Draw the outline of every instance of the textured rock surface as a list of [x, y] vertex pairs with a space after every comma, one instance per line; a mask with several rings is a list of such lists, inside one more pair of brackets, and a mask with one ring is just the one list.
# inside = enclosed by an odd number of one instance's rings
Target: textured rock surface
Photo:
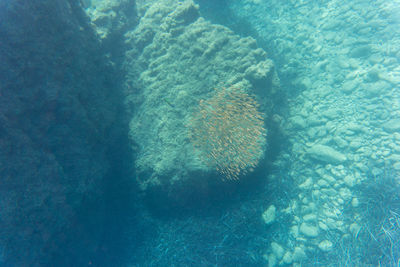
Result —
[[81, 258], [80, 251], [96, 250], [93, 246], [100, 238], [101, 231], [91, 231], [88, 227], [92, 221], [101, 230], [102, 223], [95, 214], [102, 206], [88, 207], [102, 192], [107, 174], [112, 171], [108, 157], [114, 150], [105, 143], [114, 144], [115, 137], [120, 137], [118, 127], [119, 101], [112, 75], [113, 71], [99, 50], [98, 43], [83, 11], [74, 1], [54, 0], [28, 1], [0, 1], [0, 198], [0, 266], [84, 266], [90, 261], [89, 256]]
[[278, 81], [272, 62], [263, 50], [257, 47], [255, 40], [251, 38], [241, 38], [225, 27], [208, 22], [198, 15], [198, 7], [191, 1], [164, 1], [147, 6], [137, 28], [126, 34], [128, 44], [131, 48], [128, 52], [125, 66], [128, 73], [127, 90], [128, 107], [132, 112], [131, 129], [130, 133], [133, 141], [139, 144], [139, 155], [137, 161], [138, 180], [143, 188], [152, 185], [168, 186], [189, 179], [196, 170], [202, 173], [210, 170], [199, 161], [187, 139], [186, 125], [191, 112], [197, 107], [199, 99], [212, 96], [214, 88], [232, 85], [240, 86], [251, 93], [256, 93], [261, 99], [263, 111], [268, 113], [272, 105], [270, 97], [278, 88]]
[[[287, 249], [302, 246], [331, 254], [329, 259], [339, 258], [337, 265], [375, 265], [391, 265], [393, 260], [398, 260], [400, 256], [388, 257], [371, 256], [375, 251], [370, 247], [377, 246], [383, 248], [386, 242], [386, 251], [399, 251], [398, 247], [394, 249], [392, 242], [369, 239], [370, 233], [366, 234], [363, 239], [359, 234], [347, 244], [349, 250], [355, 248], [364, 255], [352, 257], [351, 262], [344, 262], [339, 250], [333, 248], [349, 236], [355, 236], [353, 223], [364, 225], [377, 219], [369, 211], [363, 210], [355, 197], [364, 193], [356, 188], [366, 184], [375, 184], [386, 176], [399, 178], [400, 172], [399, 158], [400, 104], [399, 82], [400, 70], [399, 6], [393, 2], [381, 0], [372, 2], [364, 0], [348, 1], [327, 0], [316, 4], [309, 1], [297, 1], [285, 2], [277, 0], [258, 2], [247, 0], [234, 0], [230, 10], [235, 14], [250, 23], [262, 39], [270, 46], [272, 53], [281, 59], [276, 60], [283, 88], [293, 92], [288, 101], [288, 113], [283, 116], [282, 125], [292, 146], [280, 156], [276, 164], [278, 169], [286, 169], [300, 192], [292, 195], [288, 209], [293, 213], [291, 230], [303, 225], [307, 214], [315, 214], [319, 229], [319, 236], [307, 235], [308, 231], [292, 231], [289, 241], [275, 240]], [[375, 202], [383, 206], [389, 203], [380, 199], [383, 189], [368, 192]], [[370, 225], [377, 232], [381, 232], [381, 226]], [[306, 263], [302, 260], [301, 265], [313, 265], [315, 261]], [[349, 201], [353, 203], [351, 210], [347, 208]], [[387, 218], [380, 218], [379, 224]], [[333, 264], [327, 260], [326, 265]]]
[[98, 35], [102, 40], [109, 39], [113, 39], [113, 36], [124, 33], [128, 28], [133, 27], [136, 22], [135, 0], [111, 0], [109, 1], [92, 1], [92, 3], [88, 3], [86, 11]]

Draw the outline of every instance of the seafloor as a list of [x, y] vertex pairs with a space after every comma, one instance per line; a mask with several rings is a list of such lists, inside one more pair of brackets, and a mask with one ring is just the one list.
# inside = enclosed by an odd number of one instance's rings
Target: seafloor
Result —
[[361, 0], [282, 1], [278, 0], [86, 0], [4, 1], [0, 2], [0, 176], [0, 266], [400, 266], [400, 2], [384, 0], [373, 1]]

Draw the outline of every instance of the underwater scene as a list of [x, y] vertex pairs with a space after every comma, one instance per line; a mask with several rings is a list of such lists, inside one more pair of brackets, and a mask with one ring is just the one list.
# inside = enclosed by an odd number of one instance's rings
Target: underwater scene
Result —
[[0, 267], [82, 266], [129, 267], [231, 267], [318, 266], [325, 267], [400, 266], [400, 0], [9, 0], [0, 0]]

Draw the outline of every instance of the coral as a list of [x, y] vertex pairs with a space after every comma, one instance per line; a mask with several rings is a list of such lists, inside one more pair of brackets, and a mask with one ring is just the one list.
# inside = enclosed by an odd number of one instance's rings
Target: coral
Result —
[[258, 109], [259, 105], [253, 96], [238, 88], [232, 87], [227, 89], [223, 88], [217, 91], [214, 96], [207, 100], [200, 100], [199, 106], [189, 123], [189, 137], [193, 145], [200, 153], [200, 159], [210, 167], [213, 167], [227, 179], [237, 179], [241, 176], [254, 169], [264, 152], [266, 131], [262, 114]]

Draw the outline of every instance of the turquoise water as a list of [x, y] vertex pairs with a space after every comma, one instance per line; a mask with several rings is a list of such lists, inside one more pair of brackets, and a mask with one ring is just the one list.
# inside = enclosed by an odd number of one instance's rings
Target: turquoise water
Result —
[[[148, 261], [150, 265], [239, 266], [289, 265], [300, 266], [355, 266], [378, 265], [397, 266], [399, 258], [399, 212], [399, 118], [400, 50], [398, 32], [399, 6], [396, 2], [340, 1], [198, 1], [200, 15], [213, 23], [225, 25], [243, 38], [252, 37], [274, 62], [274, 68], [279, 78], [279, 86], [267, 81], [254, 82], [255, 77], [244, 76], [251, 84], [248, 89], [257, 94], [266, 118], [269, 146], [261, 164], [247, 186], [239, 185], [239, 192], [214, 200], [215, 196], [221, 188], [216, 187], [198, 196], [201, 201], [219, 202], [223, 206], [217, 215], [202, 214], [199, 219], [193, 204], [183, 204], [190, 217], [161, 223], [161, 235], [150, 243], [157, 256]], [[162, 98], [166, 94], [176, 103], [175, 110], [187, 100], [179, 100], [174, 83], [190, 84], [189, 94], [203, 95], [209, 87], [219, 82], [229, 83], [237, 78], [230, 77], [231, 66], [248, 63], [238, 60], [243, 56], [224, 42], [218, 47], [223, 55], [212, 56], [203, 64], [201, 51], [196, 59], [190, 51], [179, 50], [180, 47], [204, 46], [202, 39], [178, 33], [176, 37], [155, 42], [139, 61], [157, 63], [158, 67], [150, 71], [159, 83], [140, 73], [138, 78], [143, 82], [144, 98], [154, 104], [154, 98]], [[138, 156], [142, 159], [139, 169], [157, 162], [160, 175], [170, 172], [182, 178], [181, 170], [189, 171], [193, 168], [186, 151], [183, 158], [170, 155], [179, 149], [154, 140], [160, 136], [160, 132], [152, 134], [145, 128], [143, 135], [137, 125], [133, 127], [133, 139], [148, 144], [140, 148], [147, 153]], [[161, 136], [168, 142], [176, 139], [183, 129], [173, 123]], [[166, 112], [161, 120], [167, 124], [181, 119], [179, 115], [170, 115]], [[151, 14], [137, 27], [142, 31], [152, 24]], [[147, 55], [153, 49], [158, 59], [157, 49], [165, 50], [159, 60]], [[150, 120], [134, 115], [131, 126]], [[173, 46], [176, 53], [192, 59], [188, 62], [167, 51]], [[182, 31], [190, 32], [191, 26], [197, 23], [193, 17], [185, 27]], [[218, 40], [217, 36], [207, 37], [203, 34], [212, 47]], [[152, 6], [159, 12], [164, 9], [159, 1]], [[215, 203], [206, 203], [207, 209], [215, 209]], [[157, 74], [163, 68], [167, 70], [168, 76]], [[220, 65], [211, 72], [207, 72], [210, 65]], [[236, 61], [221, 56], [234, 54]], [[157, 123], [146, 126], [152, 129], [158, 129]], [[156, 106], [151, 106], [150, 113], [158, 112]], [[174, 159], [179, 169], [170, 168]], [[207, 24], [200, 32], [215, 26]], [[199, 69], [203, 69], [204, 76], [197, 76]], [[131, 37], [141, 36], [141, 32], [135, 32]], [[166, 11], [171, 17], [177, 11]], [[256, 57], [252, 64], [259, 66]], [[138, 9], [147, 7], [138, 3]], [[232, 205], [232, 198], [239, 202]], [[179, 67], [190, 68], [188, 72]]]
[[400, 266], [400, 2], [396, 0], [357, 1], [199, 0], [85, 0], [80, 3], [68, 0], [12, 2], [7, 0], [0, 3], [0, 132], [0, 266], [325, 266]]

